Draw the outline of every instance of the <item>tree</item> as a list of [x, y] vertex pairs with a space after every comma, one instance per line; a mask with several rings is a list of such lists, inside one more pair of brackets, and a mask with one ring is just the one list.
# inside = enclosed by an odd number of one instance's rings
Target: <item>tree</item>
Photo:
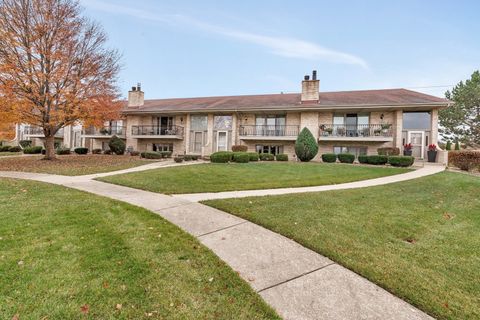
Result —
[[446, 148], [444, 148], [448, 151], [452, 150], [451, 149], [451, 142], [449, 139], [446, 144]]
[[455, 86], [452, 91], [446, 91], [446, 98], [453, 101], [454, 105], [439, 112], [439, 118], [441, 127], [440, 131], [443, 137], [448, 139], [452, 138], [472, 147], [480, 147], [480, 71], [475, 71], [470, 78], [464, 82], [462, 81]]
[[126, 149], [126, 145], [124, 141], [116, 136], [115, 134], [109, 141], [109, 147], [112, 152], [118, 155], [122, 155], [124, 154]]
[[87, 125], [100, 125], [104, 120], [116, 118], [121, 107], [118, 101], [117, 77], [119, 70], [119, 55], [117, 51], [105, 48], [107, 37], [99, 25], [81, 16], [81, 8], [77, 0], [0, 0], [0, 99], [0, 111], [10, 115], [9, 121], [42, 127], [45, 136], [46, 160], [55, 158], [54, 137], [57, 131], [66, 126], [81, 122]]
[[304, 127], [299, 134], [295, 143], [295, 151], [298, 158], [303, 162], [307, 162], [313, 159], [317, 155], [318, 151], [318, 145], [316, 140], [308, 128]]

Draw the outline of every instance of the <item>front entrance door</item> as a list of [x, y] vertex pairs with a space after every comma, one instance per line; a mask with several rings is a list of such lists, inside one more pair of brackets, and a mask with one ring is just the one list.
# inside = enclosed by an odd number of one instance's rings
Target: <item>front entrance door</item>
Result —
[[227, 132], [225, 131], [218, 131], [217, 134], [217, 151], [227, 151], [228, 146], [227, 145]]
[[173, 117], [158, 117], [157, 120], [157, 133], [155, 134], [164, 135], [168, 134], [171, 129], [172, 129], [173, 123]]
[[423, 159], [424, 157], [425, 134], [425, 132], [424, 131], [409, 131], [408, 134], [408, 143], [412, 143], [412, 155], [413, 157]]

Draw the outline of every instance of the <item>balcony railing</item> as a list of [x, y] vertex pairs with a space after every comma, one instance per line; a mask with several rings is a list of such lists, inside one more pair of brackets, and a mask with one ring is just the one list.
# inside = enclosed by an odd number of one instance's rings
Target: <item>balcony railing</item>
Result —
[[[44, 132], [43, 128], [34, 126], [26, 126], [24, 129], [24, 135], [36, 136], [40, 136], [44, 137]], [[59, 129], [55, 135], [57, 137], [63, 136], [64, 132], [64, 129], [62, 128], [60, 129]]]
[[333, 137], [366, 137], [364, 138], [373, 137], [392, 137], [393, 135], [392, 124], [371, 124], [365, 125], [361, 124], [357, 125], [344, 125], [322, 124], [320, 127], [320, 136], [326, 137], [330, 136]]
[[120, 136], [124, 136], [125, 134], [125, 127], [123, 126], [107, 126], [99, 128], [91, 127], [87, 128], [83, 131], [83, 135], [94, 136], [114, 136], [112, 135]]
[[271, 137], [298, 136], [299, 132], [299, 126], [293, 125], [243, 125], [239, 127], [239, 132], [240, 136], [250, 136], [267, 137]]
[[176, 125], [168, 126], [160, 126], [144, 125], [139, 126], [132, 126], [132, 135], [143, 136], [178, 136], [183, 137], [184, 132], [184, 128], [180, 126], [174, 126]]

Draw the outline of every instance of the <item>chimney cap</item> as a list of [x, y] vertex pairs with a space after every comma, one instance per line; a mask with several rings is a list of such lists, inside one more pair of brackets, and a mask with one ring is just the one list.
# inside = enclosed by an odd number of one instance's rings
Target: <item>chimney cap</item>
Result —
[[310, 78], [310, 76], [309, 75], [305, 75], [304, 78], [304, 80], [308, 81]]
[[137, 90], [140, 91], [141, 91], [141, 83], [139, 83], [141, 82], [137, 83]]
[[132, 90], [130, 91], [136, 91], [136, 87], [134, 86], [132, 86]]
[[312, 73], [312, 80], [317, 80], [317, 70], [313, 70]]

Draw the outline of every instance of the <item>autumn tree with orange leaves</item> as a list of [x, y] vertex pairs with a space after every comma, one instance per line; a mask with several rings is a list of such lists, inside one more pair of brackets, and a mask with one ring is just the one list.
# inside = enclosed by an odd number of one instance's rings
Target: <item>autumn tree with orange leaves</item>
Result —
[[1, 120], [5, 127], [8, 122], [24, 123], [42, 128], [45, 136], [46, 159], [55, 159], [54, 136], [63, 127], [81, 122], [85, 125], [101, 125], [103, 121], [117, 118], [121, 107], [116, 83], [119, 70], [119, 55], [116, 50], [106, 48], [107, 37], [100, 25], [82, 16], [82, 9], [77, 0], [0, 0], [0, 114], [9, 115]]

